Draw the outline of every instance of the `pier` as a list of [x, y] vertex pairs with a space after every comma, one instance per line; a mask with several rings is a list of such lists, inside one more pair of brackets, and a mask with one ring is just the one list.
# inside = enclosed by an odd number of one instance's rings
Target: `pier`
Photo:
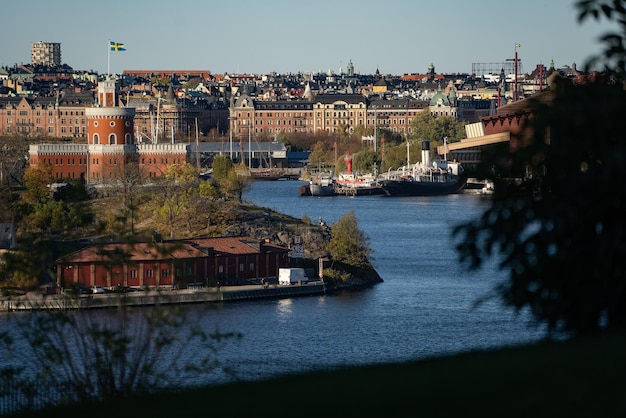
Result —
[[104, 308], [111, 308], [121, 306], [146, 306], [175, 304], [220, 302], [285, 298], [302, 296], [321, 295], [326, 294], [326, 286], [323, 280], [289, 285], [254, 285], [211, 287], [198, 287], [176, 290], [150, 290], [121, 293], [115, 293], [76, 295], [61, 294], [45, 295], [34, 292], [18, 297], [5, 297], [0, 300], [0, 312], [47, 310], [70, 310]]

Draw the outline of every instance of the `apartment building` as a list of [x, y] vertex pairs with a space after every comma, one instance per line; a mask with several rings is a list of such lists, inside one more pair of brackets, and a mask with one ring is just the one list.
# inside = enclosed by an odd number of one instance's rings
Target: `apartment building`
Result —
[[299, 133], [313, 134], [322, 131], [331, 133], [343, 130], [352, 134], [359, 125], [365, 128], [385, 128], [402, 135], [411, 134], [410, 124], [418, 113], [429, 109], [429, 102], [408, 98], [384, 100], [379, 98], [369, 99], [360, 94], [325, 93], [317, 94], [313, 99], [267, 101], [261, 100], [244, 91], [231, 102], [230, 113], [230, 129], [236, 138], [252, 135], [256, 137], [269, 138], [280, 134]]
[[31, 56], [31, 61], [33, 65], [52, 67], [57, 67], [61, 66], [61, 44], [52, 42], [36, 42], [32, 43]]
[[93, 105], [94, 97], [91, 92], [75, 92], [60, 93], [53, 97], [29, 97], [25, 96], [9, 97], [0, 97], [0, 135], [14, 135], [32, 137], [77, 137], [82, 138], [86, 137], [86, 126], [85, 107]]

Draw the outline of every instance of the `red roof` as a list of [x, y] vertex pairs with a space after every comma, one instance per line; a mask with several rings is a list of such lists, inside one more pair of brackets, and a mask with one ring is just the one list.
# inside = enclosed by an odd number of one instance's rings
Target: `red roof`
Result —
[[113, 243], [102, 245], [94, 245], [73, 253], [61, 260], [67, 263], [107, 262], [116, 260], [136, 262], [169, 259], [197, 258], [206, 257], [205, 253], [186, 243], [154, 243], [137, 243], [131, 244]]
[[246, 254], [255, 254], [260, 252], [260, 246], [262, 245], [264, 251], [268, 249], [275, 251], [289, 251], [288, 249], [267, 243], [247, 237], [218, 237], [214, 238], [208, 238], [187, 240], [186, 242], [193, 244], [195, 246], [203, 248], [210, 248], [217, 253], [228, 254], [237, 254], [241, 255]]
[[215, 237], [156, 243], [136, 243], [132, 244], [122, 243], [112, 243], [100, 245], [94, 245], [75, 252], [61, 259], [61, 263], [125, 262], [123, 261], [135, 262], [159, 260], [167, 260], [197, 258], [205, 258], [209, 253], [209, 249], [215, 253], [230, 255], [256, 254], [267, 251], [278, 252], [290, 252], [287, 248], [263, 242], [247, 237]]

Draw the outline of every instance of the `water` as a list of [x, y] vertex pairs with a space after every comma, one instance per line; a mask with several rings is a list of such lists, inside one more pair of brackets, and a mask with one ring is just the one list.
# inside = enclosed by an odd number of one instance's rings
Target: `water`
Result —
[[482, 196], [460, 194], [451, 196], [391, 198], [382, 196], [336, 197], [301, 197], [296, 190], [303, 183], [296, 181], [254, 182], [250, 191], [244, 195], [244, 200], [299, 218], [305, 215], [315, 222], [321, 218], [330, 225], [353, 209], [360, 227], [370, 239], [373, 262], [384, 282], [366, 290], [325, 296], [227, 304], [208, 312], [204, 319], [223, 330], [238, 331], [244, 335], [243, 340], [220, 353], [221, 360], [232, 366], [246, 379], [255, 379], [322, 368], [411, 360], [478, 349], [508, 346], [537, 340], [544, 335], [541, 329], [529, 326], [530, 315], [508, 311], [496, 299], [474, 307], [476, 301], [490, 292], [505, 275], [492, 265], [484, 271], [472, 273], [458, 263], [451, 239], [450, 230], [455, 224], [479, 215], [490, 203]]
[[[454, 225], [479, 215], [489, 204], [484, 197], [464, 194], [434, 197], [406, 197], [390, 198], [382, 196], [337, 197], [300, 197], [297, 192], [299, 181], [258, 181], [244, 196], [245, 200], [299, 218], [306, 214], [312, 220], [333, 223], [350, 211], [354, 211], [360, 227], [369, 238], [374, 265], [384, 281], [369, 289], [332, 295], [287, 299], [239, 302], [185, 307], [204, 328], [244, 334], [240, 341], [229, 341], [219, 350], [218, 359], [244, 380], [253, 380], [323, 368], [412, 360], [472, 350], [513, 345], [537, 340], [544, 335], [542, 330], [529, 326], [529, 316], [524, 313], [518, 314], [506, 309], [495, 299], [474, 308], [475, 302], [490, 291], [505, 276], [493, 266], [474, 274], [458, 263], [449, 232]], [[221, 383], [227, 378], [219, 373], [187, 380], [187, 384]], [[191, 353], [200, 349], [192, 345], [187, 351]], [[102, 315], [96, 311], [89, 315]]]

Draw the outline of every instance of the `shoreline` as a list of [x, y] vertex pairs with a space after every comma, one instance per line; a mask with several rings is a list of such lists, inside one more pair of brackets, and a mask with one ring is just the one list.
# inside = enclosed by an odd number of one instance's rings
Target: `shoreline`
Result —
[[178, 304], [235, 301], [284, 298], [327, 294], [327, 285], [322, 281], [310, 281], [306, 283], [287, 285], [251, 285], [189, 288], [177, 290], [146, 290], [123, 293], [116, 293], [77, 295], [70, 296], [63, 294], [44, 295], [33, 292], [17, 297], [8, 297], [0, 299], [0, 312], [30, 311], [45, 310], [70, 310], [108, 308], [123, 306], [148, 306], [168, 304]]

